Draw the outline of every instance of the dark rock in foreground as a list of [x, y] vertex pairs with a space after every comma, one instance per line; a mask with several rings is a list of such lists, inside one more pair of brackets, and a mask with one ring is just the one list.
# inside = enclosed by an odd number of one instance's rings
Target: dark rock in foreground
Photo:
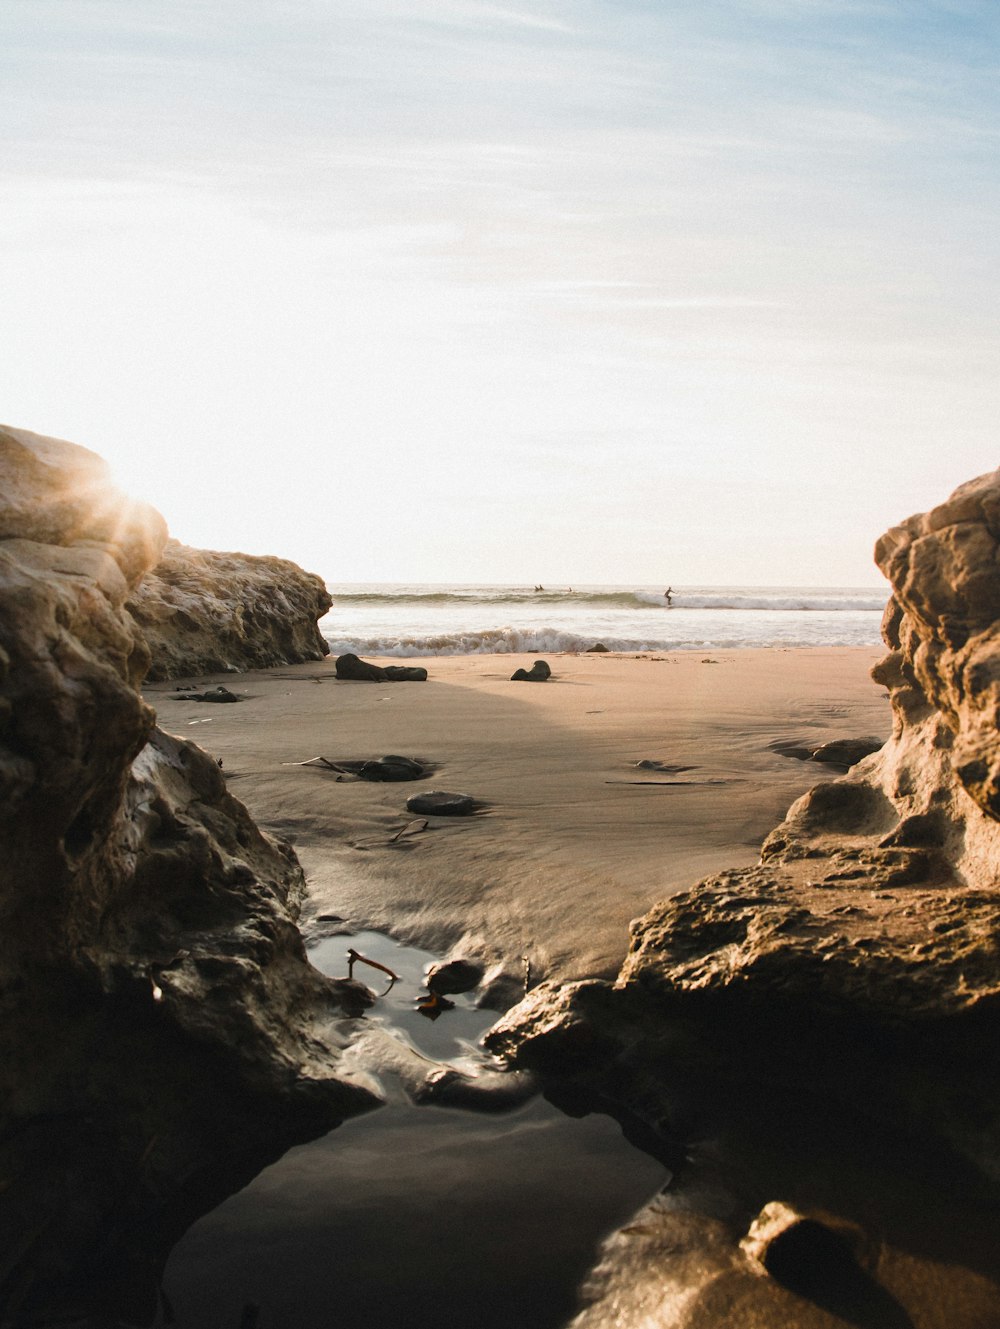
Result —
[[316, 624], [333, 604], [322, 580], [285, 559], [193, 549], [168, 539], [159, 561], [130, 591], [126, 607], [141, 628], [151, 650], [150, 682], [208, 673], [235, 672], [322, 659], [330, 651]]
[[138, 689], [150, 660], [148, 641], [124, 605], [138, 578], [158, 561], [166, 534], [161, 516], [115, 491], [101, 459], [73, 445], [15, 430], [0, 431], [0, 900], [0, 1178], [17, 1180], [0, 1188], [0, 1248], [11, 1254], [0, 1278], [0, 1320], [29, 1323], [100, 1308], [131, 1323], [152, 1318], [159, 1261], [185, 1225], [287, 1147], [379, 1102], [370, 1088], [338, 1074], [337, 1023], [346, 1005], [340, 986], [308, 966], [296, 922], [305, 880], [290, 847], [263, 834], [227, 789], [216, 763], [196, 746], [160, 732]]

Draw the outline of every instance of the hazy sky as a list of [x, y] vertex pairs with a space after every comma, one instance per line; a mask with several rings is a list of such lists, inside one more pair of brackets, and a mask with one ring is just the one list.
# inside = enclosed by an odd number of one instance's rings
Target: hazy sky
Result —
[[997, 466], [1000, 6], [990, 0], [353, 0], [2, 0], [0, 8], [0, 419], [87, 445], [107, 457], [124, 487], [156, 503], [182, 541], [289, 556], [331, 580], [877, 584], [870, 547], [886, 525], [941, 501], [958, 483]]

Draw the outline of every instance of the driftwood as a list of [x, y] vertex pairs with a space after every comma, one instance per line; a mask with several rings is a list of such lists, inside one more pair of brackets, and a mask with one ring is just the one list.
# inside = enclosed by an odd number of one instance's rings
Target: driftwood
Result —
[[349, 963], [348, 978], [353, 979], [353, 970], [355, 962], [362, 962], [388, 975], [391, 981], [385, 992], [390, 991], [395, 982], [401, 981], [400, 976], [382, 963], [364, 956], [353, 948], [349, 948], [347, 953]]

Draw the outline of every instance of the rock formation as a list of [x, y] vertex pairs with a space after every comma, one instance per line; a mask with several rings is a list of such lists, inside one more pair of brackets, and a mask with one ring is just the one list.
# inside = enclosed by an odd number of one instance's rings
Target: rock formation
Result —
[[[630, 951], [617, 981], [539, 987], [500, 1022], [488, 1042], [514, 1065], [542, 1072], [552, 1093], [576, 1109], [610, 1110], [641, 1143], [686, 1175], [701, 1138], [713, 1137], [713, 1186], [725, 1159], [726, 1212], [661, 1201], [607, 1251], [580, 1327], [630, 1322], [655, 1303], [665, 1307], [657, 1326], [716, 1324], [722, 1295], [756, 1310], [741, 1324], [821, 1323], [752, 1288], [738, 1239], [751, 1215], [771, 1200], [795, 1200], [799, 1209], [831, 1208], [884, 1239], [865, 1296], [848, 1318], [863, 1325], [1000, 1323], [1000, 1268], [976, 1235], [993, 1227], [1000, 1183], [1000, 594], [1000, 470], [963, 486], [943, 505], [890, 530], [878, 543], [875, 558], [893, 586], [882, 630], [889, 652], [872, 673], [890, 692], [895, 729], [883, 749], [800, 798], [764, 844], [759, 867], [722, 873], [662, 902], [633, 924]], [[928, 1319], [933, 1279], [956, 1264], [971, 1271], [944, 1319]], [[866, 1150], [871, 1178], [866, 1189], [845, 1183]], [[895, 1179], [878, 1178], [892, 1157], [900, 1164]], [[820, 1161], [839, 1148], [837, 1177]], [[936, 1184], [916, 1187], [934, 1159]], [[914, 1213], [933, 1213], [921, 1229]], [[915, 1276], [914, 1251], [926, 1261]]]
[[224, 671], [234, 672], [321, 659], [330, 651], [316, 624], [333, 603], [321, 579], [284, 559], [194, 549], [169, 539], [158, 562], [131, 591], [126, 606], [143, 631], [153, 657], [147, 676], [153, 681]]
[[157, 1261], [191, 1218], [288, 1146], [378, 1102], [367, 1085], [338, 1072], [338, 1020], [365, 999], [360, 986], [326, 979], [307, 964], [295, 920], [305, 883], [291, 848], [261, 833], [231, 795], [215, 762], [193, 745], [161, 733], [137, 690], [150, 660], [146, 638], [124, 606], [136, 583], [159, 559], [167, 535], [161, 516], [115, 491], [100, 458], [71, 444], [4, 427], [0, 442], [0, 977], [0, 1323], [74, 1317], [95, 1304], [126, 1318], [152, 1315]]
[[405, 681], [427, 681], [427, 669], [421, 666], [378, 666], [360, 659], [356, 654], [348, 653], [337, 657], [335, 664], [336, 676], [339, 680], [350, 681], [388, 682]]

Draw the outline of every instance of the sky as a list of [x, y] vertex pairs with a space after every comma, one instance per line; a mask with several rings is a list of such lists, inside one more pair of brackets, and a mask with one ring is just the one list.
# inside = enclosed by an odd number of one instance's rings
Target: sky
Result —
[[944, 499], [959, 483], [997, 467], [1000, 207], [1000, 7], [992, 0], [145, 0], [2, 0], [0, 21], [0, 420], [87, 446], [106, 458], [123, 488], [156, 504], [182, 542], [290, 557], [333, 583], [395, 581], [663, 584], [881, 585], [871, 547], [887, 527]]

